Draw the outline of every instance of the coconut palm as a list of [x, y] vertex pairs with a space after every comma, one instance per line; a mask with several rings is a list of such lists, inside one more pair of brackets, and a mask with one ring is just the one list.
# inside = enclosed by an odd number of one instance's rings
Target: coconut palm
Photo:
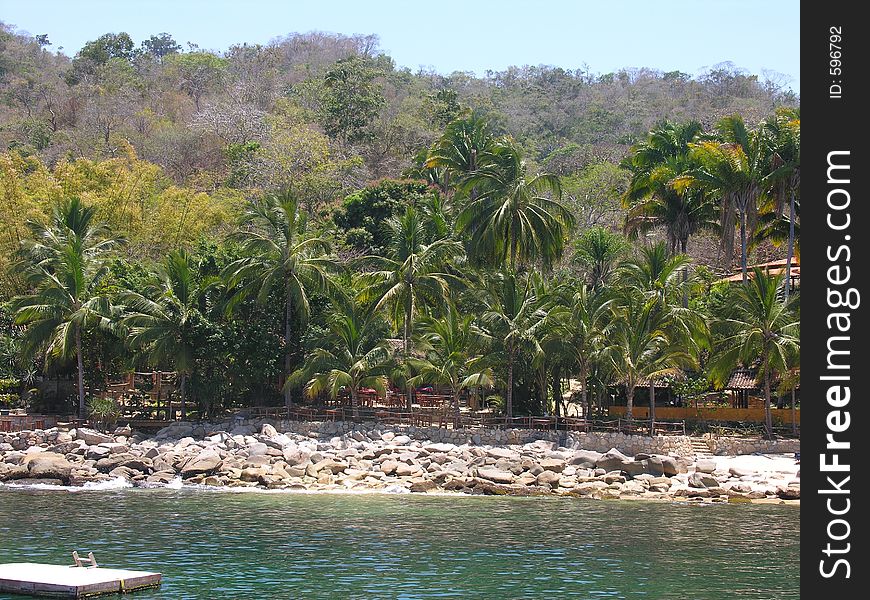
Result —
[[[460, 184], [467, 177], [478, 170], [482, 164], [486, 164], [498, 138], [492, 131], [483, 116], [473, 114], [463, 118], [457, 119], [448, 124], [444, 132], [429, 151], [422, 163], [419, 175], [428, 175], [426, 178], [437, 182], [445, 192]], [[473, 190], [470, 197], [475, 198]]]
[[628, 243], [624, 237], [603, 227], [597, 226], [586, 230], [580, 236], [575, 243], [575, 258], [585, 268], [587, 275], [587, 282], [594, 290], [600, 290], [608, 283], [621, 257], [628, 248]]
[[[289, 375], [292, 362], [291, 343], [294, 324], [298, 321], [304, 325], [310, 313], [310, 294], [317, 292], [326, 292], [332, 295], [341, 295], [330, 275], [338, 269], [337, 262], [330, 255], [330, 245], [327, 239], [314, 234], [308, 229], [307, 215], [301, 208], [298, 198], [288, 190], [251, 201], [244, 211], [241, 229], [232, 238], [240, 243], [244, 256], [228, 265], [223, 273], [233, 297], [227, 306], [231, 309], [240, 300], [249, 295], [255, 295], [258, 302], [267, 303], [274, 291], [280, 294], [284, 318], [285, 376]], [[289, 407], [292, 403], [290, 386], [284, 386], [285, 403]]]
[[539, 260], [547, 267], [561, 256], [567, 234], [574, 224], [574, 216], [561, 202], [561, 185], [557, 176], [549, 174], [530, 175], [519, 150], [510, 139], [502, 139], [495, 144], [486, 162], [464, 179], [463, 190], [476, 192], [458, 216], [457, 225], [460, 231], [469, 236], [470, 250], [480, 263], [507, 264], [512, 270], [522, 263]]
[[118, 295], [126, 313], [120, 323], [129, 330], [127, 341], [130, 347], [144, 352], [149, 362], [155, 366], [171, 364], [178, 376], [182, 418], [186, 417], [187, 380], [194, 370], [197, 348], [201, 341], [201, 329], [205, 319], [199, 309], [206, 286], [196, 281], [195, 268], [189, 255], [183, 250], [171, 252], [157, 271], [155, 281], [142, 293], [127, 291]]
[[713, 230], [716, 226], [714, 202], [700, 188], [686, 188], [678, 192], [672, 184], [673, 179], [696, 167], [690, 157], [690, 144], [702, 130], [700, 124], [694, 121], [679, 125], [667, 122], [650, 132], [647, 140], [633, 147], [630, 155], [620, 165], [632, 172], [629, 186], [622, 199], [624, 208], [628, 209], [625, 226], [626, 232], [633, 236], [657, 227], [664, 228], [671, 254], [685, 253], [689, 237], [704, 229]]
[[543, 353], [540, 344], [540, 336], [546, 312], [542, 306], [535, 289], [534, 275], [519, 276], [511, 272], [493, 274], [483, 297], [484, 311], [481, 321], [488, 327], [488, 333], [495, 339], [502, 340], [502, 354], [506, 368], [506, 416], [510, 419], [513, 415], [513, 406], [512, 402], [515, 366], [521, 355], [525, 355], [533, 361]]
[[621, 292], [611, 305], [610, 320], [602, 335], [606, 343], [601, 353], [611, 369], [614, 380], [624, 386], [627, 400], [626, 418], [631, 419], [635, 389], [643, 382], [678, 372], [680, 368], [693, 366], [694, 356], [687, 345], [679, 327], [675, 326], [675, 319], [671, 309], [661, 306], [655, 297], [650, 297], [637, 288], [628, 287]]
[[[666, 123], [651, 131], [646, 141], [634, 147], [631, 155], [620, 164], [632, 173], [628, 188], [622, 199], [623, 205], [628, 210], [625, 223], [625, 231], [631, 238], [655, 228], [664, 228], [671, 255], [686, 253], [689, 237], [702, 230], [716, 231], [717, 227], [715, 205], [708, 194], [700, 187], [684, 187], [678, 191], [671, 182], [697, 166], [690, 156], [690, 144], [701, 131], [700, 123], [694, 122], [677, 125]], [[683, 268], [684, 283], [688, 278], [688, 268]], [[688, 295], [684, 294], [683, 300], [684, 306], [688, 306]]]
[[556, 303], [550, 306], [547, 317], [548, 323], [545, 347], [563, 358], [566, 367], [576, 374], [581, 383], [581, 401], [587, 416], [591, 414], [591, 399], [588, 393], [589, 378], [599, 357], [603, 341], [601, 334], [606, 324], [611, 299], [608, 294], [602, 293], [581, 283], [580, 285], [561, 284], [554, 292]]
[[[759, 233], [759, 237], [778, 241], [784, 236], [787, 240], [786, 278], [784, 280], [784, 294], [787, 300], [790, 290], [790, 281], [791, 267], [794, 256], [799, 254], [799, 246], [795, 245], [799, 238], [797, 232], [800, 203], [797, 197], [800, 190], [800, 109], [779, 108], [774, 117], [765, 121], [763, 125], [767, 131], [770, 148], [771, 172], [768, 178], [771, 183], [769, 193], [773, 200], [769, 216], [773, 217], [766, 222]], [[788, 205], [787, 232], [785, 236], [780, 235], [778, 226]]]
[[796, 296], [792, 296], [786, 301], [780, 301], [777, 294], [782, 277], [769, 275], [759, 268], [754, 268], [749, 284], [737, 290], [728, 315], [715, 324], [720, 342], [713, 361], [711, 372], [715, 382], [722, 384], [734, 368], [740, 363], [747, 365], [758, 364], [765, 395], [765, 429], [768, 437], [772, 437], [771, 386], [777, 375], [785, 374], [794, 363], [800, 347], [799, 329], [800, 321], [795, 309]]
[[[660, 242], [642, 248], [638, 256], [628, 260], [620, 266], [618, 274], [619, 282], [627, 292], [641, 295], [652, 303], [653, 318], [662, 318], [666, 320], [670, 340], [683, 346], [691, 356], [698, 356], [701, 348], [705, 346], [708, 336], [708, 329], [701, 315], [687, 307], [688, 287], [681, 275], [685, 275], [686, 267], [689, 263], [689, 258], [683, 254], [671, 255], [665, 243]], [[650, 408], [650, 417], [654, 422], [655, 408], [655, 381], [650, 377], [649, 384]], [[683, 301], [681, 306], [679, 301], [682, 296]]]
[[[406, 362], [409, 355], [409, 342], [413, 333], [413, 319], [422, 306], [443, 304], [447, 302], [451, 284], [458, 283], [458, 278], [445, 270], [447, 262], [462, 252], [462, 245], [446, 238], [427, 243], [426, 221], [420, 210], [413, 206], [407, 206], [403, 214], [386, 221], [390, 232], [390, 243], [387, 257], [375, 256], [364, 257], [360, 262], [365, 266], [373, 266], [376, 270], [365, 274], [362, 282], [366, 285], [360, 298], [364, 302], [376, 299], [375, 310], [389, 308], [394, 324], [402, 329], [403, 351]], [[410, 407], [411, 398], [409, 393], [408, 403]]]
[[78, 198], [70, 198], [54, 206], [48, 225], [31, 222], [29, 226], [32, 237], [22, 242], [20, 267], [32, 292], [12, 299], [11, 305], [16, 324], [27, 325], [23, 338], [23, 348], [27, 356], [42, 351], [48, 359], [75, 359], [77, 367], [78, 413], [81, 418], [85, 418], [85, 401], [82, 334], [95, 327], [111, 329], [113, 325], [112, 308], [108, 297], [100, 288], [108, 273], [108, 254], [123, 241], [113, 236], [107, 226], [95, 220], [95, 208], [84, 206]]
[[672, 180], [674, 188], [678, 193], [686, 193], [693, 188], [700, 189], [721, 199], [720, 228], [724, 250], [727, 256], [732, 256], [736, 226], [740, 231], [741, 267], [744, 284], [747, 280], [747, 251], [753, 231], [759, 198], [765, 190], [770, 172], [770, 163], [766, 155], [765, 132], [761, 129], [749, 131], [741, 117], [735, 115], [721, 119], [716, 127], [717, 134], [715, 138], [691, 144], [691, 157], [699, 166]]
[[491, 387], [494, 383], [494, 375], [491, 367], [487, 365], [483, 351], [490, 337], [475, 325], [472, 315], [461, 316], [455, 306], [450, 305], [441, 318], [426, 317], [420, 321], [420, 334], [417, 340], [417, 349], [424, 356], [410, 359], [412, 366], [418, 374], [409, 381], [413, 384], [426, 383], [450, 387], [452, 405], [458, 417], [460, 411], [459, 398], [462, 390], [471, 387]]
[[372, 309], [361, 307], [354, 299], [347, 302], [336, 303], [328, 324], [329, 333], [322, 346], [315, 349], [300, 369], [294, 372], [288, 380], [287, 385], [305, 384], [305, 393], [311, 398], [325, 392], [335, 400], [344, 389], [350, 394], [354, 419], [359, 417], [359, 392], [361, 387], [370, 387], [382, 395], [386, 393], [388, 377], [394, 366], [391, 347], [375, 332], [378, 316]]
[[680, 277], [691, 260], [684, 254], [671, 254], [667, 246], [662, 242], [642, 247], [638, 256], [630, 259], [621, 264], [618, 270], [618, 279], [622, 285], [633, 287], [654, 300], [660, 305], [669, 305], [677, 302], [680, 297], [685, 295], [686, 287]]

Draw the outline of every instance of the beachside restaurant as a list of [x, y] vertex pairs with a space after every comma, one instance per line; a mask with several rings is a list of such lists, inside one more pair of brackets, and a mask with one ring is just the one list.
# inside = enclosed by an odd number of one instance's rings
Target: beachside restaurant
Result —
[[[685, 403], [676, 398], [668, 384], [664, 382], [656, 382], [656, 392], [655, 419], [696, 422], [727, 423], [734, 422], [760, 424], [765, 422], [764, 394], [756, 369], [738, 368], [733, 370], [721, 392], [711, 392], [694, 398]], [[772, 418], [775, 428], [798, 428], [800, 423], [800, 408], [791, 408], [792, 398], [778, 397], [772, 401]], [[649, 396], [645, 388], [639, 387], [635, 396], [632, 416], [639, 419], [649, 419]], [[616, 402], [608, 408], [608, 412], [612, 417], [625, 418], [626, 407], [622, 398], [621, 403]], [[794, 402], [799, 401], [799, 384], [794, 391]], [[771, 387], [776, 390], [776, 383]]]

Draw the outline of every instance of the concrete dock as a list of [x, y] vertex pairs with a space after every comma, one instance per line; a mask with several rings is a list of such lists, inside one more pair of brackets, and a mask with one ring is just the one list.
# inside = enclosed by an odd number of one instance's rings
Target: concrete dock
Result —
[[140, 589], [159, 586], [161, 579], [161, 573], [94, 567], [81, 567], [32, 563], [9, 563], [0, 565], [0, 592], [12, 593], [61, 598], [81, 598], [111, 593], [126, 593]]

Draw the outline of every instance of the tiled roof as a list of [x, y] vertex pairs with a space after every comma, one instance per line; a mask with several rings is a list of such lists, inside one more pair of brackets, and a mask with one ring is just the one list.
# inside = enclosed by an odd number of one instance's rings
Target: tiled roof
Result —
[[757, 374], [753, 371], [741, 369], [739, 370], [735, 370], [730, 376], [728, 381], [724, 387], [725, 389], [734, 390], [750, 390], [759, 389], [759, 385], [757, 381]]

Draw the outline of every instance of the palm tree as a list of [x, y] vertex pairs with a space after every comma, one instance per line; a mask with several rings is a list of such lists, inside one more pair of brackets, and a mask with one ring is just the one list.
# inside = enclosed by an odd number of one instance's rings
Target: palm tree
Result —
[[472, 315], [461, 316], [455, 306], [450, 305], [441, 318], [426, 317], [421, 322], [421, 332], [417, 342], [418, 348], [426, 356], [411, 359], [412, 365], [418, 374], [410, 380], [413, 384], [426, 383], [449, 386], [451, 393], [451, 401], [458, 417], [460, 411], [459, 398], [462, 390], [469, 387], [492, 387], [494, 380], [492, 369], [486, 363], [485, 356], [481, 353], [489, 339], [487, 334], [475, 326]]
[[[675, 327], [673, 315], [667, 307], [662, 307], [655, 298], [650, 298], [635, 287], [625, 288], [612, 305], [612, 318], [602, 334], [606, 345], [602, 352], [604, 358], [608, 362], [616, 381], [624, 385], [627, 399], [626, 417], [631, 420], [635, 389], [644, 381], [652, 382], [655, 378], [674, 373], [681, 367], [691, 366], [694, 360], [679, 329]], [[650, 421], [654, 421], [654, 405], [651, 405]]]
[[[702, 230], [716, 230], [715, 206], [703, 189], [696, 187], [686, 187], [678, 191], [671, 182], [697, 166], [690, 156], [690, 144], [702, 130], [700, 124], [692, 121], [678, 126], [667, 122], [651, 132], [646, 141], [633, 147], [631, 155], [622, 162], [621, 166], [632, 172], [628, 188], [622, 199], [624, 207], [628, 209], [625, 225], [626, 232], [633, 237], [657, 227], [664, 228], [671, 255], [687, 252], [688, 237]], [[684, 283], [688, 277], [688, 268], [683, 270]], [[684, 293], [683, 304], [688, 306], [688, 295]]]
[[721, 341], [712, 365], [711, 372], [716, 382], [721, 384], [739, 362], [745, 365], [758, 364], [765, 395], [765, 428], [768, 438], [772, 437], [771, 387], [776, 375], [785, 374], [793, 364], [800, 347], [799, 329], [800, 321], [794, 309], [796, 297], [792, 296], [786, 301], [780, 301], [776, 295], [782, 280], [780, 276], [767, 275], [762, 269], [754, 268], [749, 285], [741, 286], [731, 303], [729, 315], [717, 323]]
[[172, 364], [179, 377], [179, 389], [182, 419], [186, 418], [186, 384], [195, 367], [197, 348], [200, 342], [201, 326], [205, 319], [199, 308], [206, 286], [197, 282], [191, 258], [184, 250], [170, 252], [156, 274], [156, 281], [147, 288], [144, 294], [130, 291], [124, 292], [119, 296], [126, 313], [120, 324], [129, 329], [128, 342], [131, 348], [144, 351], [150, 363], [154, 365]]
[[510, 139], [502, 139], [495, 144], [486, 162], [464, 179], [463, 190], [475, 190], [474, 195], [458, 216], [457, 225], [461, 232], [469, 235], [471, 251], [478, 261], [499, 264], [507, 263], [512, 270], [520, 263], [539, 260], [547, 267], [562, 255], [566, 234], [574, 226], [574, 216], [561, 202], [561, 185], [557, 176], [549, 174], [530, 175], [519, 150]]
[[325, 391], [334, 400], [344, 389], [350, 393], [354, 420], [359, 417], [359, 391], [362, 386], [370, 387], [385, 395], [389, 376], [393, 366], [391, 347], [376, 334], [375, 328], [377, 313], [371, 309], [365, 309], [353, 300], [347, 302], [336, 303], [329, 321], [329, 334], [322, 347], [316, 348], [300, 369], [293, 373], [288, 380], [287, 385], [305, 384], [305, 393], [312, 398]]
[[580, 236], [575, 243], [575, 256], [579, 263], [584, 266], [587, 273], [587, 282], [594, 290], [600, 290], [607, 284], [620, 258], [629, 246], [624, 237], [603, 227], [597, 226], [586, 230]]
[[691, 156], [700, 166], [672, 179], [673, 188], [680, 193], [686, 193], [693, 187], [721, 197], [720, 227], [724, 249], [727, 256], [732, 256], [735, 231], [735, 220], [740, 232], [741, 258], [741, 268], [744, 284], [747, 280], [747, 249], [753, 229], [759, 199], [764, 190], [770, 171], [766, 153], [765, 135], [762, 129], [751, 131], [747, 129], [741, 117], [735, 115], [718, 121], [716, 138], [691, 144]]
[[488, 333], [495, 339], [503, 340], [503, 354], [506, 366], [506, 416], [510, 419], [513, 415], [513, 397], [514, 369], [517, 361], [522, 353], [527, 353], [533, 360], [542, 353], [539, 337], [546, 314], [535, 292], [535, 275], [531, 274], [521, 277], [511, 272], [494, 274], [483, 298], [484, 310], [482, 321], [488, 328]]
[[[420, 170], [416, 173], [431, 181], [437, 181], [442, 190], [446, 192], [462, 182], [465, 178], [479, 169], [481, 165], [486, 163], [498, 138], [491, 130], [487, 122], [482, 116], [473, 114], [463, 118], [457, 119], [448, 124], [443, 134], [435, 143], [423, 160]], [[473, 200], [476, 194], [473, 190], [470, 196]]]
[[554, 349], [556, 354], [564, 357], [566, 366], [576, 373], [581, 383], [581, 402], [588, 417], [591, 413], [591, 398], [588, 393], [588, 380], [598, 359], [603, 340], [601, 335], [606, 323], [611, 300], [608, 294], [600, 292], [582, 283], [578, 285], [561, 284], [554, 292], [557, 303], [549, 308], [547, 320], [553, 324], [548, 329], [548, 349]]
[[632, 148], [632, 154], [621, 162], [621, 166], [631, 172], [629, 186], [622, 199], [623, 205], [627, 210], [625, 229], [631, 236], [658, 227], [664, 227], [671, 254], [685, 253], [689, 237], [702, 229], [714, 229], [716, 224], [713, 204], [703, 190], [688, 187], [679, 193], [672, 184], [673, 180], [696, 166], [690, 158], [690, 144], [702, 130], [700, 124], [694, 121], [679, 125], [667, 122], [650, 132], [646, 141]]
[[[668, 329], [667, 334], [671, 342], [683, 346], [692, 357], [697, 356], [707, 339], [707, 327], [702, 317], [696, 312], [688, 309], [688, 288], [684, 277], [689, 259], [686, 255], [680, 254], [672, 255], [664, 242], [642, 247], [639, 256], [622, 263], [618, 273], [619, 282], [630, 293], [638, 294], [651, 303], [652, 319], [664, 319]], [[655, 380], [649, 377], [650, 418], [654, 426], [655, 410]], [[681, 296], [683, 300], [682, 306], [678, 305]]]
[[108, 274], [107, 254], [123, 241], [112, 236], [107, 226], [95, 220], [95, 208], [83, 206], [80, 199], [74, 197], [55, 205], [48, 225], [29, 222], [32, 238], [22, 241], [22, 260], [20, 265], [32, 290], [30, 294], [14, 298], [11, 303], [16, 324], [27, 325], [23, 340], [23, 347], [27, 355], [43, 350], [47, 358], [69, 359], [75, 357], [77, 365], [78, 409], [80, 418], [85, 417], [85, 400], [82, 337], [83, 332], [95, 327], [111, 329], [113, 324], [112, 309], [108, 297], [101, 291], [101, 285]]
[[[330, 255], [330, 245], [326, 238], [312, 234], [308, 228], [307, 215], [301, 208], [298, 198], [288, 190], [251, 201], [245, 210], [242, 220], [243, 228], [232, 237], [241, 244], [244, 256], [228, 265], [223, 273], [229, 288], [235, 293], [228, 305], [230, 309], [240, 300], [250, 294], [256, 294], [257, 302], [266, 303], [274, 290], [281, 292], [284, 317], [285, 375], [289, 375], [292, 362], [291, 342], [295, 316], [304, 325], [310, 313], [309, 296], [315, 292], [326, 292], [336, 295], [340, 293], [334, 284], [330, 274], [338, 268], [336, 262]], [[292, 403], [290, 386], [284, 386], [285, 404], [289, 407]]]
[[764, 126], [768, 133], [767, 138], [770, 144], [771, 172], [768, 178], [771, 183], [770, 195], [774, 200], [772, 210], [774, 218], [758, 237], [778, 239], [777, 226], [788, 203], [787, 234], [788, 245], [784, 284], [784, 295], [787, 300], [791, 285], [790, 279], [792, 262], [796, 252], [796, 230], [800, 204], [796, 197], [800, 189], [800, 109], [779, 108], [774, 117], [765, 121]]
[[668, 247], [662, 242], [642, 247], [638, 256], [623, 262], [618, 271], [618, 278], [623, 285], [633, 287], [639, 290], [648, 297], [656, 301], [659, 306], [671, 305], [679, 298], [685, 295], [685, 284], [679, 280], [678, 274], [685, 272], [685, 266], [689, 264], [690, 260], [685, 254], [670, 254]]
[[[365, 257], [360, 261], [365, 265], [371, 265], [378, 270], [364, 274], [363, 282], [367, 285], [360, 297], [363, 303], [377, 297], [375, 310], [390, 307], [394, 324], [402, 327], [403, 352], [406, 362], [409, 356], [409, 342], [413, 333], [413, 320], [421, 306], [447, 303], [451, 283], [455, 283], [458, 279], [444, 269], [448, 261], [463, 251], [460, 243], [444, 238], [427, 244], [426, 223], [420, 211], [415, 206], [408, 206], [402, 215], [389, 219], [387, 225], [391, 233], [388, 257], [374, 256]], [[410, 407], [411, 399], [409, 386], [408, 393], [408, 403]]]

